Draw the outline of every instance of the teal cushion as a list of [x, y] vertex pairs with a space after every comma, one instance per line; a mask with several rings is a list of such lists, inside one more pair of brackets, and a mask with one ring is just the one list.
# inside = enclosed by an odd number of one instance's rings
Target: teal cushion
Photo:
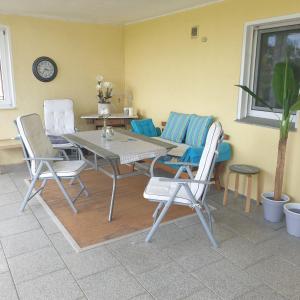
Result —
[[193, 147], [197, 147], [204, 146], [209, 128], [211, 125], [213, 121], [213, 117], [211, 116], [205, 116], [191, 115], [189, 125], [188, 125], [185, 143]]
[[182, 143], [185, 137], [187, 128], [189, 123], [190, 115], [181, 113], [171, 112], [168, 119], [166, 126], [161, 136], [162, 138], [173, 141], [178, 143]]
[[[195, 163], [199, 163], [202, 153], [204, 149], [204, 145], [199, 147], [191, 147], [187, 149], [181, 158], [180, 161], [187, 162]], [[219, 162], [226, 161], [230, 160], [232, 153], [230, 144], [226, 142], [222, 142], [220, 145], [218, 150], [219, 152], [216, 162]]]
[[132, 131], [138, 134], [144, 135], [150, 137], [154, 137], [158, 136], [158, 133], [153, 123], [152, 119], [145, 119], [141, 120], [132, 120], [131, 123]]

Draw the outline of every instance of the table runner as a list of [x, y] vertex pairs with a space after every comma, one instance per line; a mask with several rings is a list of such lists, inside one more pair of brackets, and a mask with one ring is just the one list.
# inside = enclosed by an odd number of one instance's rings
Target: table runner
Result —
[[150, 139], [132, 133], [125, 130], [115, 130], [115, 135], [111, 138], [103, 138], [101, 135], [101, 131], [94, 130], [92, 131], [84, 131], [73, 134], [64, 135], [65, 138], [71, 142], [80, 145], [104, 158], [112, 160], [115, 159], [119, 159], [121, 164], [132, 163], [143, 159], [150, 158], [166, 154], [168, 149], [175, 147], [167, 143], [159, 142], [160, 143], [154, 142]]

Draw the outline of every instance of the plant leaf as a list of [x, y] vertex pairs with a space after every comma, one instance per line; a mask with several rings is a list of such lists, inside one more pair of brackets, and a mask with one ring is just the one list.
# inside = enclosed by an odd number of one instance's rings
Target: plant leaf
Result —
[[294, 71], [292, 66], [287, 59], [286, 62], [280, 62], [275, 65], [272, 80], [272, 86], [275, 97], [278, 104], [284, 109], [284, 113], [287, 113], [291, 106], [297, 98], [298, 93], [299, 89], [299, 84], [295, 78]]
[[300, 97], [298, 97], [299, 101], [298, 99], [297, 102], [296, 102], [291, 106], [290, 111], [294, 112], [300, 110], [300, 99], [299, 99]]
[[251, 96], [257, 100], [257, 101], [261, 103], [267, 107], [273, 112], [273, 108], [265, 101], [262, 98], [258, 96], [246, 86], [244, 85], [234, 85], [241, 88]]

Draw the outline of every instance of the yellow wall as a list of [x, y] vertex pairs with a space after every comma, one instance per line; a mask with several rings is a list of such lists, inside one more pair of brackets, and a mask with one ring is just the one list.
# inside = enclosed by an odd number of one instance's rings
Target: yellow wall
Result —
[[[297, 13], [300, 11], [300, 0], [225, 0], [224, 2], [177, 14], [126, 26], [125, 31], [125, 87], [133, 90], [135, 107], [146, 116], [151, 117], [159, 124], [161, 120], [166, 120], [171, 110], [180, 112], [195, 113], [202, 115], [213, 115], [221, 121], [225, 130], [229, 135], [234, 151], [234, 156], [231, 163], [246, 163], [258, 166], [263, 170], [262, 183], [262, 190], [272, 190], [277, 153], [278, 130], [243, 124], [235, 123], [237, 107], [238, 89], [233, 85], [239, 83], [241, 62], [243, 31], [244, 23], [260, 19]], [[300, 173], [300, 135], [299, 131], [290, 135], [287, 157], [286, 178], [285, 191], [299, 201], [298, 188]], [[201, 39], [190, 39], [189, 33], [192, 25], [199, 25], [201, 37], [206, 36], [208, 41], [202, 44]]]
[[[123, 27], [113, 26], [68, 22], [27, 17], [0, 15], [0, 24], [8, 26], [11, 33], [14, 77], [16, 92], [16, 109], [8, 110], [0, 110], [0, 139], [9, 138], [17, 135], [12, 121], [19, 115], [35, 112], [43, 116], [43, 99], [62, 98], [70, 98], [74, 100], [75, 113], [77, 118], [76, 127], [85, 128], [85, 122], [80, 121], [79, 116], [83, 114], [93, 113], [97, 112], [96, 85], [96, 74], [102, 74], [108, 80], [115, 84], [115, 93], [120, 95], [123, 91], [124, 83]], [[32, 74], [32, 63], [38, 56], [48, 56], [54, 59], [58, 67], [58, 75], [54, 81], [47, 83], [40, 82]], [[20, 151], [0, 151], [0, 163], [15, 163], [22, 159]], [[119, 103], [116, 96], [114, 102]]]
[[[261, 178], [263, 190], [272, 190], [277, 148], [278, 130], [234, 122], [236, 117], [238, 90], [233, 85], [239, 82], [242, 44], [244, 22], [300, 12], [300, 0], [226, 0], [221, 3], [127, 26], [125, 28], [119, 26], [97, 25], [50, 20], [27, 17], [0, 15], [0, 24], [9, 26], [11, 33], [17, 108], [12, 110], [0, 110], [0, 139], [15, 136], [15, 130], [12, 122], [18, 115], [33, 112], [42, 113], [43, 100], [48, 98], [73, 98], [78, 128], [86, 128], [84, 123], [77, 118], [82, 114], [96, 112], [95, 76], [100, 73], [116, 84], [116, 94], [124, 92], [124, 77], [126, 89], [132, 89], [134, 96], [134, 105], [143, 114], [152, 118], [159, 124], [161, 120], [166, 120], [170, 110], [206, 115], [213, 114], [221, 121], [225, 130], [229, 135], [234, 151], [233, 163], [247, 163], [259, 166], [263, 171]], [[296, 201], [300, 199], [297, 194], [297, 183], [300, 176], [300, 132], [290, 134], [287, 160], [285, 189]], [[57, 78], [53, 82], [43, 83], [35, 79], [31, 71], [32, 63], [36, 57], [44, 55], [49, 56], [56, 61], [59, 70]], [[21, 161], [21, 156], [19, 151], [0, 151], [0, 164]], [[199, 25], [200, 37], [207, 37], [207, 42], [202, 44], [201, 39], [190, 39], [189, 34], [191, 25]]]

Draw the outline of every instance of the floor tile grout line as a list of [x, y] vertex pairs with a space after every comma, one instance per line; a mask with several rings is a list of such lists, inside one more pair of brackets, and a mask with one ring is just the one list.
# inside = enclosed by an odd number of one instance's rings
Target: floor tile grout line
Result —
[[[87, 298], [87, 296], [85, 292], [83, 291], [81, 287], [77, 281], [75, 277], [63, 259], [62, 255], [59, 252], [55, 246], [53, 242], [50, 238], [49, 236], [41, 224], [38, 218], [34, 215], [34, 216], [41, 227], [43, 231], [49, 240], [52, 246], [56, 253], [59, 257], [63, 263], [65, 267], [64, 269], [67, 269], [70, 275], [76, 284], [79, 289], [86, 298]], [[50, 273], [45, 274], [46, 275]], [[38, 276], [37, 278], [39, 278]]]
[[[58, 250], [56, 248], [54, 244], [45, 230], [36, 215], [33, 214], [34, 217], [40, 226], [44, 233], [47, 237], [56, 253], [58, 255], [65, 267], [65, 269], [67, 269], [70, 275], [76, 284], [79, 289], [86, 298], [87, 298], [87, 296], [85, 292], [84, 292], [79, 284], [71, 271], [66, 264]], [[30, 209], [31, 211], [31, 206]], [[49, 274], [48, 272], [47, 274]], [[37, 278], [39, 278], [38, 276]]]
[[[151, 297], [155, 299], [155, 297], [149, 292], [151, 291], [147, 291], [149, 290], [145, 288], [135, 275], [135, 274], [132, 273], [121, 261], [112, 250], [111, 256], [112, 255], [126, 271], [131, 277], [135, 279], [138, 283]], [[104, 246], [105, 248], [107, 247], [105, 246]]]
[[[273, 291], [281, 296], [286, 299], [289, 299], [290, 298], [290, 297], [281, 293], [281, 292], [275, 289], [266, 282], [262, 280], [262, 279], [257, 276], [255, 276], [253, 275], [254, 278], [261, 280], [262, 285], [265, 285], [266, 286]], [[292, 297], [295, 296], [294, 294]], [[286, 298], [288, 297], [289, 297], [289, 298]]]
[[[222, 260], [222, 259], [229, 262], [231, 264], [236, 267], [241, 271], [247, 273], [247, 275], [256, 279], [260, 279], [259, 280], [261, 279], [249, 273], [244, 269], [241, 268], [241, 267], [234, 263], [228, 258], [222, 255], [224, 257], [216, 261], [214, 261], [191, 272], [191, 275], [195, 277], [196, 279], [201, 281], [202, 285], [203, 284], [209, 289], [219, 296], [219, 297], [223, 299], [217, 292], [213, 290], [197, 277], [194, 273], [200, 271], [205, 267], [207, 267]], [[237, 298], [238, 297], [242, 296], [243, 294], [239, 295], [237, 295], [233, 300]], [[247, 293], [249, 292], [253, 289], [249, 289], [251, 290], [244, 292]], [[255, 288], [254, 286], [253, 290]], [[268, 258], [270, 258], [269, 256]], [[262, 260], [264, 260], [263, 258]]]
[[[55, 250], [59, 256], [62, 260], [64, 264], [81, 290], [86, 297], [88, 297], [87, 296], [81, 288], [81, 287], [77, 280], [73, 275], [73, 274], [66, 264], [63, 258], [57, 250], [55, 246], [49, 236], [45, 231], [43, 227], [41, 226], [43, 230], [49, 239]], [[111, 254], [119, 263], [119, 264], [125, 268], [126, 272], [130, 274], [132, 278], [134, 278], [145, 291], [153, 297], [154, 297], [139, 281], [126, 267], [127, 266], [124, 266], [116, 256], [114, 253], [111, 253]], [[101, 273], [106, 270], [101, 271], [93, 274], [89, 274], [88, 276], [77, 279], [79, 280], [83, 279], [85, 278], [96, 274]], [[33, 212], [34, 217], [35, 217], [40, 225], [41, 225], [38, 218], [37, 217]], [[174, 222], [174, 224], [177, 228], [181, 228], [176, 224]], [[106, 269], [107, 270], [110, 269], [114, 268], [115, 267], [111, 267]], [[107, 250], [107, 247], [104, 246], [106, 250]], [[175, 261], [174, 262], [177, 264]], [[119, 266], [114, 266], [117, 267]], [[172, 260], [173, 262], [173, 259]]]
[[[29, 251], [20, 253], [19, 254], [7, 257], [8, 259], [8, 260], [16, 258], [20, 256], [24, 255], [40, 250], [47, 248], [51, 248], [49, 244], [44, 246], [43, 246]], [[32, 231], [34, 231], [33, 229]], [[29, 230], [28, 232], [30, 232]]]
[[[0, 223], [4, 222], [20, 217], [28, 215], [33, 215], [33, 213], [31, 212], [25, 212], [25, 213], [21, 215], [22, 214], [14, 216], [3, 219], [0, 220]], [[0, 206], [0, 210], [2, 207], [4, 206]]]
[[3, 254], [5, 258], [9, 273], [10, 277], [12, 281], [13, 285], [14, 288], [18, 299], [20, 300], [19, 292], [18, 292], [15, 280], [11, 271], [10, 264], [9, 266], [8, 260], [6, 256], [5, 252], [3, 248], [2, 242], [0, 240], [1, 249], [2, 247]]
[[[270, 259], [274, 257], [278, 257], [281, 258], [278, 255], [274, 254], [266, 258], [261, 259], [260, 261], [252, 265], [247, 267], [245, 270], [246, 273], [250, 275], [248, 276], [252, 276], [258, 280], [262, 282], [263, 285], [265, 285], [273, 291], [285, 298], [287, 297], [286, 295], [282, 294], [281, 293], [281, 292], [275, 289], [271, 286], [265, 281], [258, 276], [253, 275], [249, 273], [247, 269], [256, 265], [262, 262]], [[295, 296], [294, 294], [292, 297]]]
[[[254, 243], [253, 241], [246, 238], [245, 235], [242, 235], [238, 233], [235, 234], [240, 237], [241, 237], [246, 240], [249, 241], [255, 245], [257, 244], [258, 245], [265, 242], [266, 241], [274, 239], [276, 239], [276, 236], [272, 236], [264, 240], [257, 242], [259, 243]], [[237, 211], [233, 211], [232, 209], [232, 213], [237, 214], [238, 216], [247, 217], [240, 213]], [[134, 278], [137, 280], [137, 277], [136, 279], [134, 273], [133, 275], [124, 265], [122, 266], [126, 269], [127, 273], [132, 274], [133, 277]], [[235, 265], [230, 259], [224, 256], [222, 256], [224, 259]], [[244, 267], [242, 270], [247, 272], [249, 275], [260, 279], [260, 278], [248, 273], [245, 269]], [[278, 229], [270, 228], [271, 229], [274, 231], [278, 231], [279, 230], [283, 228], [280, 228]], [[50, 242], [52, 242], [51, 239], [49, 238], [50, 234], [46, 233], [47, 236], [50, 240]], [[273, 255], [270, 256], [263, 259], [270, 259]], [[72, 274], [72, 273], [66, 265], [66, 269]], [[253, 222], [256, 222], [256, 220], [254, 219], [249, 219]], [[55, 250], [58, 251], [54, 244], [52, 243], [52, 246], [53, 244]], [[253, 266], [259, 262], [256, 263], [251, 265], [246, 268]], [[36, 219], [38, 219], [39, 224], [39, 218], [35, 215], [34, 215]], [[263, 280], [262, 283], [263, 284], [264, 284], [269, 287]], [[271, 287], [269, 288], [273, 290], [276, 292], [278, 292]], [[241, 269], [241, 267], [237, 265], [236, 266]], [[43, 229], [45, 233], [45, 231], [42, 226], [42, 231]], [[179, 227], [176, 223], [175, 225], [176, 225]], [[76, 282], [77, 282], [76, 278], [75, 281]]]
[[57, 269], [44, 274], [33, 277], [29, 279], [23, 280], [19, 282], [16, 282], [16, 286], [36, 280], [40, 278], [42, 278], [57, 272], [62, 271], [66, 269], [67, 268], [64, 267]]
[[0, 240], [7, 238], [10, 238], [18, 235], [21, 234], [36, 230], [40, 228], [41, 227], [38, 227], [34, 228], [27, 230], [19, 232], [4, 236], [0, 236]]

